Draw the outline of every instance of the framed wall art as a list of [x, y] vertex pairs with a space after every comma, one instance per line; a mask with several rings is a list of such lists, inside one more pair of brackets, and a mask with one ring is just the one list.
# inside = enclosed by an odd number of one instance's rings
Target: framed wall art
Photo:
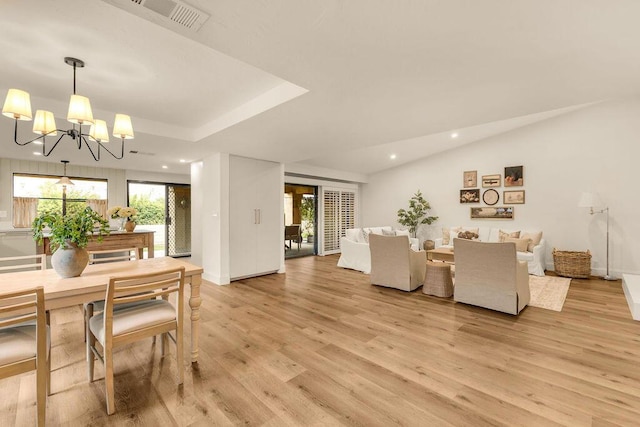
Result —
[[512, 191], [503, 191], [503, 203], [508, 204], [525, 204], [525, 190], [514, 190]]
[[460, 190], [460, 203], [464, 204], [465, 203], [479, 203], [480, 201], [480, 190], [478, 189], [462, 189], [464, 190]]
[[504, 184], [505, 187], [520, 186], [524, 186], [523, 171], [523, 166], [511, 166], [509, 167], [505, 167]]
[[513, 219], [514, 211], [514, 207], [471, 207], [470, 209], [471, 215], [469, 216], [473, 219]]
[[495, 174], [491, 175], [486, 175], [482, 176], [482, 187], [485, 188], [496, 187], [500, 187], [501, 185], [501, 175], [499, 174]]
[[482, 196], [483, 202], [488, 205], [492, 206], [498, 203], [500, 197], [498, 192], [497, 191], [493, 189], [488, 189], [490, 190], [485, 190]]
[[477, 171], [465, 171], [463, 174], [463, 188], [472, 188], [477, 186]]

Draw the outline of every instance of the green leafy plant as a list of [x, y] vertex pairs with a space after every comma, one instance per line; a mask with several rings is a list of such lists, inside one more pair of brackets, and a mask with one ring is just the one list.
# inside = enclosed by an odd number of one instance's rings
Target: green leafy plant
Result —
[[97, 235], [97, 240], [102, 242], [102, 237], [109, 234], [109, 222], [103, 218], [89, 207], [87, 207], [83, 210], [63, 216], [59, 213], [47, 212], [40, 214], [32, 223], [34, 241], [42, 242], [44, 235], [44, 230], [47, 226], [50, 230], [50, 241], [53, 251], [69, 242], [76, 244], [80, 248], [86, 247], [90, 238], [94, 236], [94, 228]]
[[429, 204], [423, 196], [419, 189], [409, 200], [409, 210], [399, 209], [397, 213], [398, 217], [398, 222], [402, 225], [409, 227], [409, 232], [416, 238], [417, 229], [419, 225], [424, 224], [429, 224], [429, 225], [438, 219], [438, 217], [431, 216], [427, 216], [428, 212], [431, 208]]

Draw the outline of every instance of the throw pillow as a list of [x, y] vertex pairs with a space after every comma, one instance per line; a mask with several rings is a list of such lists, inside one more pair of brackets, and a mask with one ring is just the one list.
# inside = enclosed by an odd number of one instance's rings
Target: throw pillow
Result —
[[533, 252], [534, 247], [540, 244], [540, 242], [542, 238], [542, 231], [538, 232], [525, 232], [521, 234], [520, 238], [527, 238], [531, 240], [531, 241], [528, 246], [527, 251], [529, 252]]
[[450, 229], [448, 228], [442, 228], [442, 244], [445, 245], [449, 245], [450, 241]]
[[504, 242], [506, 237], [515, 238], [519, 238], [520, 236], [520, 231], [511, 232], [507, 232], [502, 230], [499, 230], [499, 242]]
[[515, 243], [516, 247], [517, 252], [526, 252], [528, 246], [531, 241], [529, 238], [525, 239], [509, 237], [505, 237], [504, 242], [511, 242]]
[[470, 240], [475, 240], [479, 238], [479, 237], [478, 233], [475, 233], [471, 231], [462, 231], [457, 234], [457, 238], [465, 239]]
[[402, 235], [410, 237], [410, 232], [407, 230], [396, 230], [395, 233], [395, 235], [399, 236]]
[[369, 236], [370, 230], [368, 229], [363, 228], [362, 230], [361, 228], [361, 234], [362, 242], [368, 244], [369, 244]]
[[382, 235], [387, 236], [395, 236], [396, 234], [396, 232], [395, 231], [391, 231], [384, 229], [382, 229]]

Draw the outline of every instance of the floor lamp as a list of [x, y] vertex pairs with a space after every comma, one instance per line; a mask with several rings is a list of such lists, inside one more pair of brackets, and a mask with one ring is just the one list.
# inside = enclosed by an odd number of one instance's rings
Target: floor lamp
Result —
[[602, 203], [597, 195], [593, 193], [582, 193], [578, 206], [584, 208], [589, 207], [591, 215], [602, 213], [606, 213], [606, 274], [604, 277], [605, 280], [616, 280], [616, 278], [610, 275], [609, 268], [609, 209], [610, 208], [606, 207], [600, 210], [594, 210], [594, 207], [602, 206]]

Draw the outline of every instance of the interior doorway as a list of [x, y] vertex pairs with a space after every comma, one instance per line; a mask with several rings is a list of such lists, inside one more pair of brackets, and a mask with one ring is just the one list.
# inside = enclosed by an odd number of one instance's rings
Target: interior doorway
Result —
[[127, 186], [128, 205], [138, 210], [137, 228], [154, 231], [154, 256], [186, 257], [191, 255], [191, 215], [190, 184], [176, 184], [133, 181], [128, 181]]
[[313, 255], [317, 255], [317, 193], [318, 187], [312, 186], [293, 184], [285, 184], [284, 193], [285, 256], [285, 258], [289, 258]]

